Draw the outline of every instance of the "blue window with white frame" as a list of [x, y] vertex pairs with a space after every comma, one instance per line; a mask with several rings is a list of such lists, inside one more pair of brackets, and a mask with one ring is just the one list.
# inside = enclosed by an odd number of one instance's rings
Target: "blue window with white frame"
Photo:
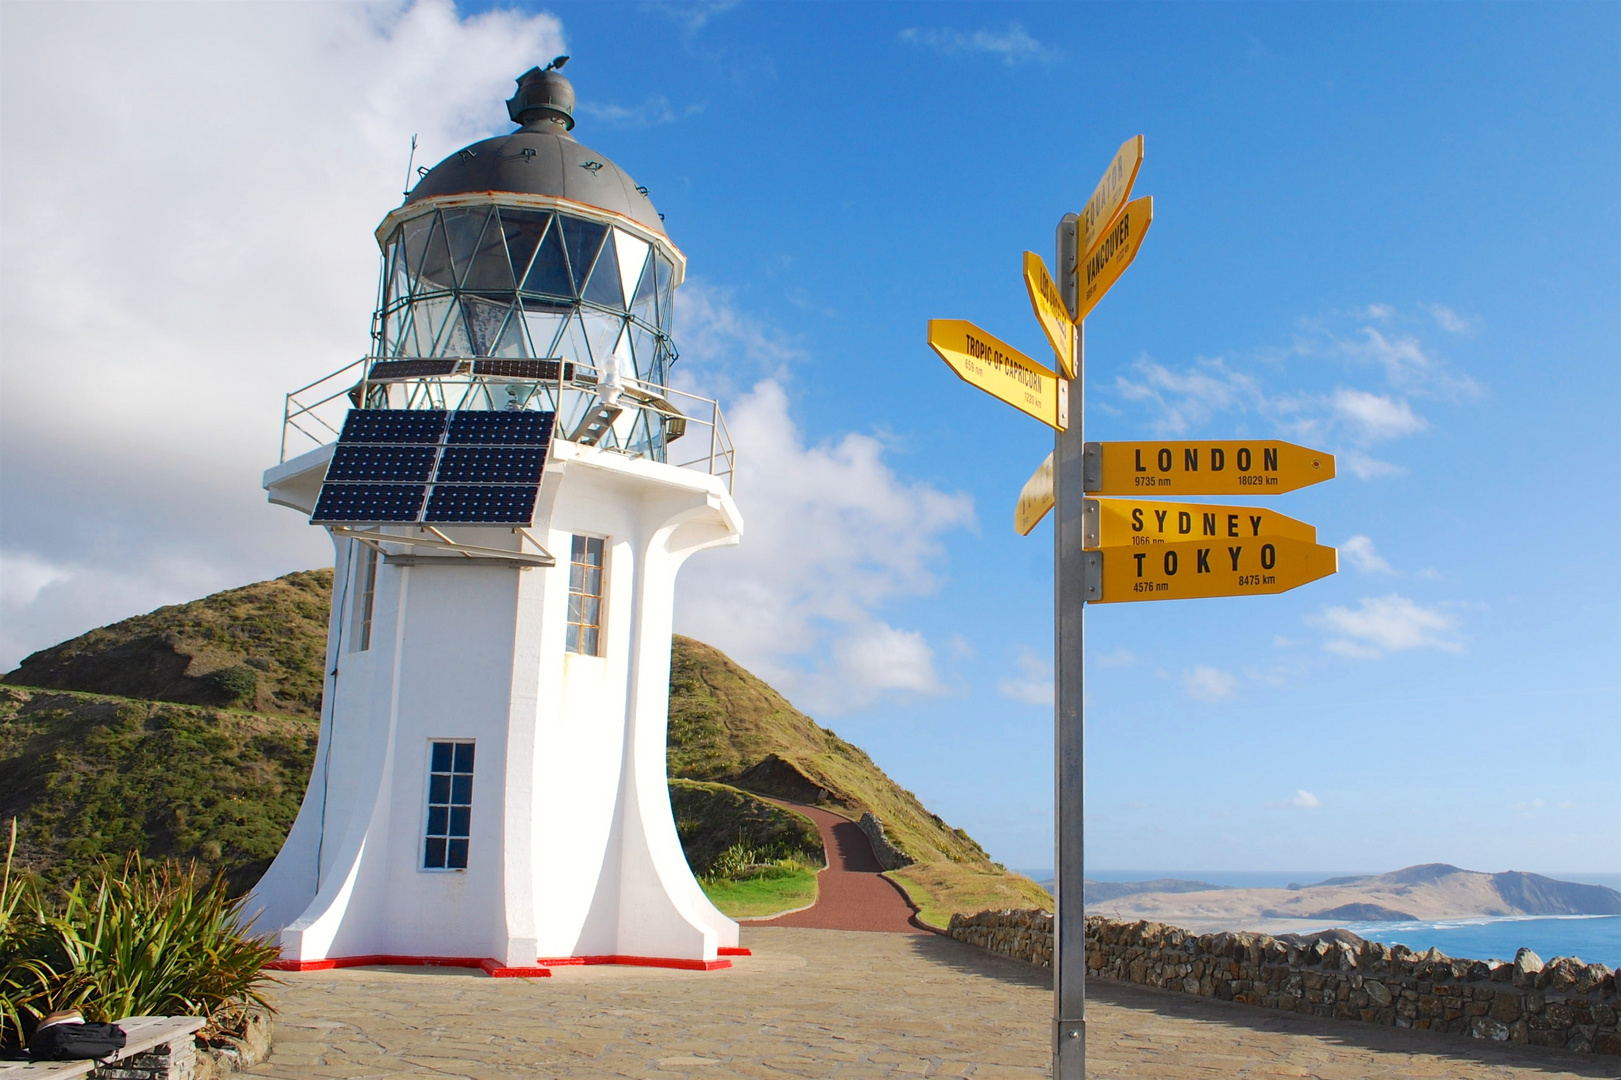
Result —
[[468, 859], [475, 745], [470, 741], [436, 741], [430, 743], [430, 765], [427, 814], [422, 866], [427, 870], [466, 870]]

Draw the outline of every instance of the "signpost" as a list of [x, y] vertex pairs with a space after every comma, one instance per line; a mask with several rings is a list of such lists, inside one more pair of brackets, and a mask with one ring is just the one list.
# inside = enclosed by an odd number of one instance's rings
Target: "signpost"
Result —
[[1140, 134], [1123, 143], [1079, 215], [1077, 245], [1082, 258], [1095, 248], [1106, 226], [1112, 224], [1130, 192], [1143, 160], [1144, 138]]
[[1015, 509], [1015, 528], [1020, 536], [1028, 535], [1053, 507], [1055, 502], [1053, 470], [1053, 455], [1049, 454], [1042, 464], [1023, 486]]
[[1074, 367], [1074, 341], [1077, 327], [1070, 320], [1068, 310], [1041, 257], [1027, 250], [1024, 254], [1024, 279], [1035, 314], [1058, 359], [1058, 367], [1066, 379], [1074, 380], [1076, 373]]
[[928, 343], [963, 380], [1061, 431], [1068, 423], [1068, 382], [1027, 356], [966, 320], [930, 320], [928, 327]]
[[1315, 545], [1316, 527], [1263, 508], [1168, 502], [1145, 499], [1109, 498], [1087, 498], [1084, 511], [1087, 549], [1126, 548], [1194, 540], [1234, 542], [1262, 537], [1284, 537]]
[[1055, 428], [1055, 449], [1024, 485], [1015, 510], [1015, 531], [1027, 536], [1050, 510], [1055, 510], [1055, 853], [1053, 1079], [1085, 1080], [1084, 741], [1084, 604], [1281, 593], [1337, 571], [1337, 551], [1317, 544], [1313, 526], [1265, 509], [1161, 501], [1143, 496], [1273, 494], [1290, 491], [1334, 477], [1333, 456], [1277, 440], [1084, 443], [1084, 318], [1133, 261], [1152, 220], [1152, 198], [1126, 202], [1143, 158], [1141, 135], [1123, 144], [1080, 214], [1066, 214], [1057, 228], [1056, 282], [1039, 256], [1024, 252], [1024, 280], [1038, 322], [1054, 350], [1062, 378], [965, 320], [931, 320], [928, 343], [965, 380]]
[[1264, 537], [1233, 540], [1181, 541], [1138, 548], [1109, 548], [1097, 553], [1101, 564], [1101, 593], [1088, 599], [1095, 603], [1207, 598], [1284, 592], [1337, 572], [1336, 549], [1286, 537]]
[[1294, 490], [1335, 477], [1335, 460], [1332, 455], [1278, 440], [1259, 439], [1191, 442], [1116, 442], [1087, 444], [1087, 493], [1114, 495], [1233, 495], [1276, 494]]
[[1095, 247], [1079, 263], [1079, 293], [1077, 322], [1084, 319], [1119, 278], [1135, 258], [1151, 223], [1153, 210], [1151, 196], [1131, 201], [1105, 231]]

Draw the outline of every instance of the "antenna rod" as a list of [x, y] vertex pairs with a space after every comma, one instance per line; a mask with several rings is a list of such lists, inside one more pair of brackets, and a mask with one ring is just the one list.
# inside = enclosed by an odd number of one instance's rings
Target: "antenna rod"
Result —
[[412, 134], [410, 146], [410, 155], [408, 158], [408, 163], [405, 189], [402, 193], [402, 197], [408, 197], [410, 193], [412, 170], [414, 163], [414, 154], [417, 147], [417, 133]]

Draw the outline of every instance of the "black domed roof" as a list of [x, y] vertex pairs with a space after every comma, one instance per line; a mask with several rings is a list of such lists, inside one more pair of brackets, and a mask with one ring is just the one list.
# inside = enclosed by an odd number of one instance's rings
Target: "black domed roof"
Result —
[[543, 72], [535, 68], [518, 79], [519, 89], [508, 109], [527, 122], [518, 131], [477, 142], [454, 153], [427, 172], [406, 198], [405, 205], [439, 196], [485, 192], [532, 194], [564, 198], [620, 214], [664, 235], [664, 228], [651, 201], [628, 174], [604, 156], [574, 141], [568, 130], [572, 125], [573, 90], [553, 65]]

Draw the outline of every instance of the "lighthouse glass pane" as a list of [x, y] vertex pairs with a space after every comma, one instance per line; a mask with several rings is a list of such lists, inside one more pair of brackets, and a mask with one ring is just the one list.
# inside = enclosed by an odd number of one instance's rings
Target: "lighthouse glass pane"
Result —
[[462, 870], [468, 866], [474, 743], [459, 741], [435, 741], [430, 744], [430, 773], [422, 868], [432, 870]]
[[524, 280], [522, 287], [524, 292], [570, 299], [575, 295], [562, 240], [562, 231], [555, 224], [546, 234]]
[[611, 234], [602, 247], [583, 295], [585, 299], [620, 311], [625, 307], [618, 259]]
[[500, 219], [506, 242], [510, 264], [517, 281], [523, 281], [548, 224], [550, 215], [528, 211], [507, 209], [500, 212]]
[[576, 293], [581, 289], [596, 259], [608, 230], [608, 226], [576, 218], [560, 216], [563, 236]]

